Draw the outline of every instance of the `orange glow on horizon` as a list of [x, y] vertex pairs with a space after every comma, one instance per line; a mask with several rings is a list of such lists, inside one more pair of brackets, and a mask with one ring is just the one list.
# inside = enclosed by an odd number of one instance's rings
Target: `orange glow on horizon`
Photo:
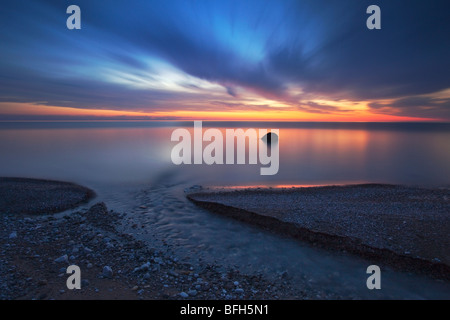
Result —
[[50, 118], [55, 116], [72, 118], [81, 117], [92, 117], [92, 120], [102, 120], [102, 118], [117, 118], [124, 121], [128, 119], [139, 120], [179, 120], [230, 121], [293, 121], [316, 122], [374, 122], [429, 121], [439, 121], [440, 119], [410, 117], [372, 113], [368, 110], [357, 109], [351, 112], [319, 113], [311, 113], [304, 111], [278, 108], [261, 110], [238, 110], [234, 112], [226, 111], [197, 111], [187, 110], [161, 111], [146, 112], [117, 110], [87, 109], [29, 104], [25, 103], [0, 103], [0, 120], [2, 115], [27, 116], [39, 116], [41, 120], [47, 116]]
[[293, 111], [289, 110], [283, 111], [269, 111], [263, 110], [265, 111], [243, 111], [231, 113], [232, 112], [219, 111], [215, 112], [191, 111], [176, 111], [164, 113], [155, 113], [152, 115], [161, 117], [168, 116], [173, 116], [181, 120], [197, 120], [199, 119], [207, 121], [221, 120], [228, 121], [289, 121], [322, 122], [368, 122], [423, 121], [434, 121], [438, 119], [406, 117], [399, 116], [358, 112], [347, 114], [317, 114], [298, 111]]

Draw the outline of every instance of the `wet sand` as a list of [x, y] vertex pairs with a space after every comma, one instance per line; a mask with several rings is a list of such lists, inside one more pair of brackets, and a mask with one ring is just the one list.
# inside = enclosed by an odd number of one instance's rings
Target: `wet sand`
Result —
[[229, 191], [214, 190], [198, 191], [188, 194], [188, 198], [195, 203], [212, 211], [244, 221], [284, 235], [291, 236], [329, 249], [346, 251], [408, 271], [422, 273], [449, 280], [450, 276], [450, 189], [427, 189], [402, 186], [367, 184], [361, 185], [317, 187], [303, 188], [264, 189], [249, 189]]

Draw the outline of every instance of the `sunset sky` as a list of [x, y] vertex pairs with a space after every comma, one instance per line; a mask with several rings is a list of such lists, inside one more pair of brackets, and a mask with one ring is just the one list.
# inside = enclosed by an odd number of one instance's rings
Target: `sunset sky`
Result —
[[[450, 5], [449, 1], [321, 0], [273, 1], [254, 0], [198, 1], [180, 0], [136, 1], [130, 0], [86, 1], [82, 0], [66, 1], [2, 1], [0, 12], [0, 120], [182, 120], [379, 121], [450, 121]], [[81, 9], [82, 30], [67, 30], [66, 25], [66, 7], [76, 3]], [[366, 29], [366, 9], [371, 3], [381, 7], [382, 30]]]

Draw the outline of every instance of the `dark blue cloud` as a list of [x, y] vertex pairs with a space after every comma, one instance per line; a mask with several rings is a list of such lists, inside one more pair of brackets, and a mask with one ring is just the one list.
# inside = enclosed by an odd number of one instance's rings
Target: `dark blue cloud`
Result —
[[[236, 88], [242, 87], [264, 95], [292, 101], [295, 97], [289, 97], [287, 87], [300, 86], [306, 96], [320, 95], [338, 99], [370, 100], [395, 99], [388, 111], [396, 110], [404, 115], [424, 114], [450, 120], [449, 104], [428, 100], [418, 106], [406, 98], [433, 93], [450, 88], [450, 44], [449, 1], [346, 0], [262, 1], [258, 0], [224, 1], [124, 1], [120, 0], [98, 1], [35, 1], [13, 1], [3, 4], [0, 13], [0, 101], [34, 102], [83, 108], [88, 107], [119, 109], [159, 107], [162, 101], [169, 104], [171, 99], [202, 99], [184, 93], [134, 88], [110, 82], [101, 73], [104, 68], [126, 72], [132, 76], [147, 77], [154, 71], [148, 62], [153, 59], [164, 61], [192, 76], [222, 85], [231, 98], [236, 95]], [[65, 9], [71, 4], [80, 5], [82, 12], [82, 30], [70, 31], [65, 28], [66, 16]], [[367, 17], [366, 8], [372, 4], [380, 5], [382, 12], [382, 30], [368, 30], [365, 26]], [[321, 112], [321, 106], [305, 103], [302, 107], [314, 112]], [[380, 112], [387, 109], [374, 102], [370, 106]], [[399, 101], [412, 103], [400, 106]]]
[[414, 96], [410, 97], [395, 100], [389, 103], [380, 103], [374, 102], [369, 104], [369, 106], [374, 112], [395, 114], [403, 116], [410, 116], [428, 118], [446, 119], [450, 113], [450, 99], [448, 98], [443, 99], [427, 97], [428, 96]]
[[[270, 63], [274, 69], [292, 81], [299, 81], [308, 92], [333, 94], [339, 97], [351, 96], [358, 99], [378, 99], [430, 93], [445, 89], [450, 87], [450, 78], [447, 73], [450, 68], [450, 43], [449, 39], [450, 25], [448, 17], [449, 3], [442, 1], [411, 1], [407, 2], [391, 1], [375, 1], [382, 9], [382, 29], [373, 31], [363, 28], [367, 15], [361, 14], [370, 2], [362, 1], [353, 2], [343, 1], [331, 3], [332, 13], [326, 18], [318, 12], [318, 19], [328, 25], [329, 33], [322, 38], [319, 46], [312, 52], [307, 55], [302, 53], [302, 44], [295, 45], [289, 44], [270, 53]], [[330, 10], [324, 5], [324, 11]]]

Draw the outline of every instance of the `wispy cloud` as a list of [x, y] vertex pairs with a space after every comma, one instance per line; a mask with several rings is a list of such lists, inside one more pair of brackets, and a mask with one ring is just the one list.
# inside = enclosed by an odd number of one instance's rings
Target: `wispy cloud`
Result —
[[[154, 112], [189, 110], [222, 111], [238, 106], [239, 110], [271, 109], [298, 110], [313, 114], [342, 114], [361, 109], [361, 103], [365, 102], [367, 113], [446, 120], [450, 121], [449, 99], [432, 98], [436, 94], [450, 88], [450, 47], [448, 40], [450, 25], [447, 18], [450, 7], [447, 1], [397, 3], [393, 1], [381, 0], [377, 3], [382, 9], [382, 30], [370, 31], [365, 28], [365, 8], [372, 3], [364, 0], [323, 1], [233, 1], [125, 1], [111, 0], [107, 2], [80, 0], [76, 2], [82, 8], [82, 29], [69, 31], [65, 27], [67, 1], [11, 1], [2, 5], [0, 16], [2, 31], [0, 38], [0, 102], [29, 103], [37, 107], [41, 105], [88, 109]], [[338, 101], [347, 101], [346, 107]]]

